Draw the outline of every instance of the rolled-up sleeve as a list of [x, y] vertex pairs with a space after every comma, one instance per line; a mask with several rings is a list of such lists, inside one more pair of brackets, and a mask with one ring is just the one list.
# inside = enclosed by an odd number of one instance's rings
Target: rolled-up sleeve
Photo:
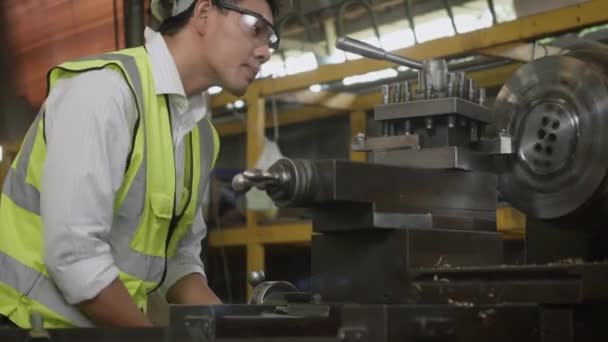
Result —
[[176, 252], [167, 262], [167, 274], [165, 280], [159, 290], [164, 296], [172, 285], [176, 283], [181, 278], [189, 274], [196, 273], [200, 274], [205, 278], [204, 266], [200, 256], [202, 247], [202, 241], [206, 235], [207, 230], [204, 221], [201, 207], [199, 207], [190, 231], [178, 242]]
[[131, 143], [130, 134], [137, 115], [134, 100], [127, 85], [120, 75], [110, 70], [99, 70], [85, 73], [70, 79], [60, 81], [53, 89], [46, 101], [45, 124], [45, 133], [47, 141], [47, 151], [41, 183], [41, 210], [43, 225], [44, 262], [48, 272], [69, 303], [73, 304], [93, 298], [119, 275], [119, 271], [115, 265], [108, 241], [113, 218], [114, 196], [122, 181], [125, 165]]

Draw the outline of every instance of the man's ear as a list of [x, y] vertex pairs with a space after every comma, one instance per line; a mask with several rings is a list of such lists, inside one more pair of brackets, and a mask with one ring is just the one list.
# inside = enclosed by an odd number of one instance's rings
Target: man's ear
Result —
[[207, 21], [213, 5], [211, 0], [197, 0], [194, 10], [193, 14], [193, 18], [198, 32], [204, 35], [207, 30]]

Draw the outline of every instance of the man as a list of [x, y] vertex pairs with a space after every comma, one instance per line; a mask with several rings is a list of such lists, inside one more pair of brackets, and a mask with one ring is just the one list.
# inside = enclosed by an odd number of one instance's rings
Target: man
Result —
[[33, 314], [41, 315], [47, 328], [96, 325], [145, 327], [152, 324], [144, 313], [148, 294], [158, 289], [171, 304], [215, 304], [221, 302], [208, 287], [199, 254], [205, 231], [201, 210], [202, 195], [218, 151], [219, 141], [205, 109], [202, 92], [216, 84], [237, 95], [243, 95], [262, 64], [270, 58], [270, 49], [278, 47], [278, 37], [271, 23], [276, 9], [272, 0], [152, 0], [152, 12], [162, 23], [159, 33], [148, 34], [146, 46], [65, 63], [49, 71], [49, 94], [36, 120], [30, 129], [5, 181], [0, 208], [0, 320], [9, 320], [19, 327], [28, 328]]

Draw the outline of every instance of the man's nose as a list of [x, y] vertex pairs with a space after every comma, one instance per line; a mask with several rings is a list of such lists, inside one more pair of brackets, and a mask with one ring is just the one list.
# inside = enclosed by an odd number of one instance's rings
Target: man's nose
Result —
[[260, 64], [267, 62], [270, 59], [271, 55], [270, 49], [268, 45], [266, 44], [265, 44], [259, 47], [258, 47], [254, 50], [255, 56], [260, 62]]

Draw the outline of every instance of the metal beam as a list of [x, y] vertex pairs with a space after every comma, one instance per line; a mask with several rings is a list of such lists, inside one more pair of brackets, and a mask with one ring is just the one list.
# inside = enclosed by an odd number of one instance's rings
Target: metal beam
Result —
[[[307, 106], [287, 111], [279, 114], [279, 126], [284, 126], [297, 123], [321, 119], [338, 115], [342, 115], [344, 111], [331, 108], [315, 106], [316, 107], [310, 107]], [[246, 132], [246, 128], [244, 123], [240, 121], [233, 121], [224, 123], [214, 124], [220, 136], [229, 136], [242, 134]], [[265, 128], [271, 128], [273, 124], [271, 118], [267, 117]]]
[[[573, 6], [565, 7], [551, 11], [518, 19], [510, 22], [501, 23], [491, 27], [444, 38], [437, 39], [395, 51], [399, 55], [406, 56], [413, 59], [422, 60], [430, 58], [469, 55], [485, 49], [510, 43], [536, 39], [597, 24], [608, 22], [608, 2], [604, 0], [592, 0]], [[263, 79], [254, 82], [253, 87], [259, 89], [261, 97], [274, 93], [293, 91], [307, 87], [312, 84], [323, 83], [339, 80], [345, 77], [383, 69], [394, 66], [388, 62], [366, 59], [360, 59], [339, 64], [321, 66], [315, 70], [295, 75], [274, 79]], [[214, 106], [225, 105], [231, 97], [225, 96], [212, 102]]]
[[310, 242], [312, 234], [312, 226], [310, 222], [296, 222], [298, 223], [276, 224], [260, 227], [252, 234], [245, 228], [239, 228], [216, 230], [209, 231], [209, 242], [210, 246], [215, 247], [241, 246], [251, 244], [267, 245], [272, 244], [297, 243], [303, 243]]
[[[264, 145], [265, 109], [264, 99], [260, 98], [259, 93], [249, 93], [247, 96], [248, 109], [247, 114], [247, 168], [254, 168], [257, 161], [262, 152]], [[248, 239], [246, 248], [247, 252], [247, 272], [248, 274], [254, 271], [264, 270], [265, 260], [264, 247], [253, 239]], [[246, 210], [246, 230], [249, 237], [253, 236], [258, 228], [258, 213], [251, 210]], [[248, 283], [247, 288], [248, 298], [251, 294], [252, 288]]]
[[520, 62], [530, 62], [538, 58], [554, 55], [557, 55], [561, 53], [563, 49], [548, 45], [542, 45], [535, 43], [514, 43], [486, 49], [481, 52], [484, 55], [494, 57], [498, 57]]

